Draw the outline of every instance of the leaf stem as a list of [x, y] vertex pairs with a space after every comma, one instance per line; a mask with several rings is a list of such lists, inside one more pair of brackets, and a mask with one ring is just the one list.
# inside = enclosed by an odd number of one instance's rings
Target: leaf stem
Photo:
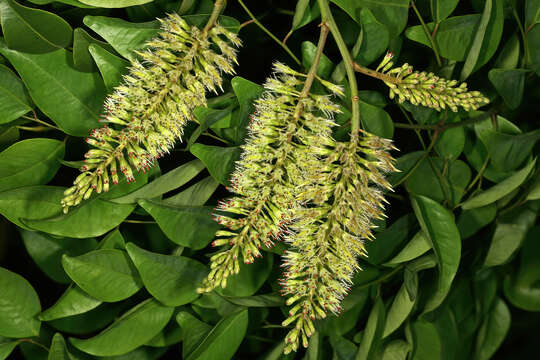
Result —
[[351, 132], [354, 133], [360, 128], [360, 115], [358, 89], [352, 57], [345, 43], [331, 12], [328, 0], [318, 0], [319, 5], [321, 12], [321, 16], [323, 23], [326, 23], [337, 45], [343, 59], [344, 66], [347, 74], [351, 95]]
[[[48, 127], [51, 128], [61, 131], [62, 131], [61, 129], [55, 126], [37, 118], [37, 116], [34, 111], [33, 116], [34, 117], [32, 117], [24, 115], [22, 116], [21, 117], [25, 119], [39, 123]], [[27, 128], [26, 130], [28, 130]]]
[[226, 0], [216, 0], [211, 14], [209, 19], [202, 31], [203, 34], [206, 34], [216, 23], [219, 16], [225, 7], [226, 5]]
[[411, 6], [416, 14], [423, 28], [425, 33], [429, 40], [432, 46], [433, 51], [438, 65], [441, 68], [442, 64], [434, 38], [431, 32], [428, 28], [422, 17], [415, 4], [414, 0], [411, 1]]
[[301, 64], [300, 60], [296, 57], [288, 47], [288, 46], [283, 43], [262, 24], [253, 14], [247, 7], [242, 0], [237, 0], [238, 2], [243, 8], [257, 26], [262, 30], [285, 50], [298, 65], [302, 65]]

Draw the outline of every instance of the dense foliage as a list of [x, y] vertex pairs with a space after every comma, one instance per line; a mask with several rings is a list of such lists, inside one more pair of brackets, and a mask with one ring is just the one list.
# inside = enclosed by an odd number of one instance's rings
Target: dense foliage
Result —
[[[247, 359], [426, 360], [535, 358], [537, 330], [540, 326], [540, 229], [536, 222], [540, 203], [540, 170], [536, 162], [540, 92], [540, 0], [343, 0], [253, 1], [229, 0], [215, 24], [211, 15], [217, 8], [212, 0], [0, 0], [0, 359]], [[311, 266], [322, 258], [327, 259], [311, 278], [323, 300], [311, 301], [303, 282]], [[274, 146], [280, 136], [287, 139], [288, 150]], [[324, 255], [336, 249], [335, 259]]]

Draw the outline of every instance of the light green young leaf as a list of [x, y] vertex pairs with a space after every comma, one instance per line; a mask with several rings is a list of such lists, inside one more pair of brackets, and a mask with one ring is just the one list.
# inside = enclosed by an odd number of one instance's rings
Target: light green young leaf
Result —
[[362, 115], [361, 120], [362, 124], [366, 131], [381, 137], [392, 139], [394, 132], [394, 125], [392, 120], [388, 113], [380, 108], [376, 106], [367, 103], [363, 101], [359, 100], [360, 111]]
[[[309, 41], [305, 41], [301, 43], [302, 61], [302, 65], [308, 70], [311, 66], [315, 57], [317, 46]], [[330, 75], [334, 67], [334, 65], [330, 59], [323, 53], [321, 56], [319, 64], [317, 70], [317, 75], [326, 80]]]
[[424, 231], [418, 231], [413, 237], [397, 255], [383, 265], [388, 266], [395, 266], [398, 264], [412, 260], [422, 255], [431, 249], [431, 245], [423, 232]]
[[0, 267], [0, 288], [2, 291], [0, 294], [0, 336], [15, 338], [31, 337], [39, 335], [40, 325], [40, 321], [36, 319], [36, 315], [41, 311], [40, 301], [37, 294], [28, 281], [21, 276], [4, 268]]
[[383, 351], [381, 360], [406, 360], [407, 356], [411, 349], [411, 345], [403, 340], [393, 340], [385, 346]]
[[382, 338], [385, 338], [399, 328], [401, 325], [407, 318], [411, 312], [413, 307], [415, 303], [415, 300], [411, 300], [409, 296], [406, 288], [404, 284], [403, 284], [394, 298], [392, 304], [389, 309], [387, 314], [383, 332], [382, 334]]
[[97, 7], [106, 8], [122, 8], [149, 3], [154, 0], [79, 0], [81, 3]]
[[8, 339], [0, 339], [0, 360], [5, 360], [12, 352], [19, 343], [18, 341], [2, 341]]
[[356, 54], [353, 48], [353, 56], [356, 62], [362, 65], [366, 66], [370, 64], [378, 58], [387, 50], [389, 43], [390, 36], [387, 27], [378, 21], [370, 10], [364, 7], [360, 12], [361, 30], [359, 37], [361, 39], [361, 43]]
[[372, 359], [378, 351], [385, 326], [385, 319], [386, 317], [384, 304], [381, 298], [379, 296], [375, 301], [367, 321], [355, 360], [365, 360]]
[[86, 339], [69, 338], [70, 342], [78, 349], [89, 354], [97, 356], [109, 356], [126, 354], [142, 345], [151, 339], [164, 328], [173, 314], [174, 308], [164, 306], [152, 298], [137, 305], [117, 319], [112, 325], [93, 337]]
[[48, 360], [71, 360], [72, 357], [67, 348], [65, 341], [63, 337], [60, 333], [56, 333], [53, 338], [52, 341], [49, 352]]
[[62, 258], [62, 264], [66, 272], [77, 285], [91, 296], [103, 301], [110, 302], [120, 301], [129, 297], [137, 292], [143, 285], [135, 267], [126, 253], [120, 250], [110, 249], [102, 249], [93, 251], [77, 257], [70, 257], [65, 254]]
[[[471, 47], [468, 52], [461, 74], [461, 81], [464, 81], [473, 71], [477, 64], [480, 53], [483, 46], [484, 39], [487, 31], [488, 25], [492, 16], [492, 13], [496, 12], [497, 2], [498, 0], [486, 0], [485, 3], [483, 12], [480, 21], [473, 39]], [[500, 1], [501, 5], [502, 10], [502, 0]], [[495, 2], [495, 6], [493, 6]]]

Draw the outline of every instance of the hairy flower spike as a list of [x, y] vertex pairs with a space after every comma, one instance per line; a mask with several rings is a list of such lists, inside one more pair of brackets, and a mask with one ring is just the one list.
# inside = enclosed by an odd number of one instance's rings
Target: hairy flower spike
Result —
[[274, 67], [274, 77], [268, 79], [265, 84], [265, 91], [260, 99], [256, 100], [256, 110], [251, 118], [246, 143], [242, 147], [243, 153], [232, 176], [230, 190], [237, 195], [219, 204], [216, 220], [229, 229], [217, 232], [217, 238], [212, 245], [226, 247], [211, 258], [211, 272], [198, 291], [207, 292], [219, 286], [225, 287], [228, 277], [239, 272], [238, 262], [251, 263], [261, 255], [261, 246], [271, 247], [276, 239], [280, 239], [285, 233], [285, 227], [296, 215], [295, 210], [299, 205], [315, 198], [324, 201], [318, 193], [318, 185], [326, 175], [320, 172], [320, 159], [327, 156], [335, 145], [330, 133], [334, 124], [332, 115], [340, 110], [327, 96], [311, 94], [302, 94], [305, 76], [277, 62]]
[[205, 92], [209, 90], [215, 92], [222, 87], [222, 73], [234, 74], [233, 64], [237, 62], [235, 48], [241, 44], [237, 35], [218, 25], [203, 33], [198, 28], [190, 26], [178, 14], [172, 14], [164, 19], [160, 19], [162, 31], [158, 36], [146, 43], [146, 50], [136, 52], [142, 61], [133, 61], [124, 81], [105, 101], [103, 118], [100, 122], [106, 123], [105, 127], [93, 130], [86, 142], [94, 148], [85, 154], [86, 164], [81, 169], [85, 176], [66, 191], [62, 203], [65, 212], [85, 199], [89, 198], [93, 191], [100, 192], [109, 190], [109, 179], [115, 185], [119, 181], [117, 169], [123, 174], [128, 182], [134, 181], [134, 171], [146, 171], [155, 164], [156, 159], [168, 154], [176, 141], [182, 137], [185, 123], [193, 119], [192, 111], [196, 106], [206, 106]]
[[373, 220], [384, 218], [384, 199], [383, 190], [391, 190], [391, 186], [384, 176], [385, 172], [396, 171], [393, 158], [387, 152], [393, 148], [391, 141], [363, 132], [351, 134], [350, 142], [335, 144], [334, 149], [319, 167], [324, 169], [326, 178], [320, 189], [326, 193], [326, 201], [319, 205], [313, 204], [298, 212], [297, 221], [291, 225], [289, 235], [284, 239], [290, 244], [290, 248], [283, 257], [284, 276], [281, 282], [283, 295], [288, 295], [287, 305], [292, 306], [288, 317], [282, 325], [296, 324], [286, 337], [285, 353], [297, 350], [301, 338], [304, 346], [307, 346], [307, 338], [314, 333], [313, 323], [315, 319], [325, 318], [327, 313], [339, 314], [342, 309], [340, 303], [351, 287], [354, 272], [360, 269], [357, 260], [358, 256], [367, 256], [364, 244], [365, 239], [373, 239]]
[[376, 70], [385, 75], [386, 79], [382, 79], [390, 89], [390, 98], [397, 97], [400, 103], [407, 101], [414, 105], [420, 105], [432, 108], [438, 111], [448, 108], [455, 112], [461, 107], [467, 111], [476, 110], [490, 101], [478, 91], [468, 91], [466, 83], [458, 84], [458, 81], [441, 78], [432, 73], [413, 71], [412, 67], [406, 63], [398, 67], [393, 67], [392, 57], [393, 53], [388, 53], [379, 65]]

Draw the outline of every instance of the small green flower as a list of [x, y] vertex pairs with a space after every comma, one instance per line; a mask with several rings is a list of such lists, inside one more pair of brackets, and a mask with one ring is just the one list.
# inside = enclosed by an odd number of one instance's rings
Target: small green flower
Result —
[[106, 99], [103, 119], [104, 127], [94, 130], [86, 140], [93, 148], [86, 153], [86, 164], [81, 169], [82, 173], [75, 181], [73, 186], [66, 190], [62, 203], [65, 213], [70, 207], [78, 205], [83, 199], [88, 199], [94, 191], [98, 193], [109, 190], [110, 183], [117, 184], [119, 180], [118, 170], [123, 174], [128, 182], [134, 181], [133, 171], [145, 171], [154, 165], [156, 160], [168, 153], [176, 141], [181, 138], [185, 124], [193, 118], [192, 110], [198, 106], [206, 106], [205, 91], [215, 91], [222, 86], [222, 73], [234, 74], [233, 64], [237, 62], [235, 48], [241, 44], [237, 36], [219, 25], [214, 26], [206, 33], [193, 26], [189, 26], [178, 14], [173, 14], [160, 21], [162, 30], [159, 36], [146, 43], [147, 50], [137, 52], [142, 61], [132, 61], [128, 76], [124, 76], [124, 82]]
[[390, 89], [389, 95], [392, 100], [396, 96], [400, 103], [407, 101], [414, 105], [420, 105], [436, 109], [438, 111], [448, 108], [455, 112], [461, 107], [467, 111], [476, 110], [490, 101], [478, 91], [468, 91], [466, 82], [459, 84], [457, 80], [448, 80], [437, 76], [430, 72], [423, 72], [413, 71], [413, 67], [406, 63], [398, 67], [394, 67], [392, 62], [393, 54], [388, 52], [376, 70], [387, 76], [383, 80]]
[[211, 258], [211, 271], [199, 291], [204, 292], [210, 291], [218, 286], [225, 287], [229, 276], [239, 272], [239, 259], [246, 263], [252, 263], [254, 259], [261, 256], [261, 246], [272, 247], [276, 239], [282, 238], [286, 228], [286, 224], [294, 220], [296, 207], [318, 196], [318, 185], [325, 176], [318, 171], [320, 159], [329, 155], [329, 150], [336, 144], [331, 135], [333, 125], [332, 114], [340, 111], [338, 106], [333, 103], [328, 96], [312, 94], [302, 95], [305, 75], [297, 72], [278, 62], [274, 66], [274, 77], [269, 78], [264, 85], [266, 90], [256, 102], [256, 109], [248, 129], [248, 137], [242, 148], [243, 152], [232, 176], [230, 190], [237, 195], [219, 204], [216, 220], [228, 229], [216, 232], [217, 239], [211, 245], [224, 248]]
[[285, 270], [281, 284], [283, 288], [282, 293], [288, 296], [287, 305], [291, 306], [288, 319], [283, 322], [283, 326], [296, 324], [286, 337], [285, 353], [297, 350], [300, 340], [306, 348], [309, 338], [314, 332], [313, 320], [324, 318], [328, 312], [339, 314], [342, 309], [340, 303], [351, 287], [353, 274], [360, 269], [356, 259], [360, 256], [367, 256], [363, 241], [373, 239], [374, 220], [385, 218], [383, 190], [391, 190], [391, 186], [385, 178], [385, 173], [396, 170], [388, 150], [394, 149], [390, 141], [367, 133], [352, 133], [349, 143], [336, 143], [333, 150], [319, 167], [326, 176], [325, 181], [320, 184], [320, 190], [326, 194], [326, 201], [320, 204], [312, 203], [297, 211], [297, 221], [290, 225], [290, 230], [285, 239], [290, 246], [284, 256], [283, 266]]

